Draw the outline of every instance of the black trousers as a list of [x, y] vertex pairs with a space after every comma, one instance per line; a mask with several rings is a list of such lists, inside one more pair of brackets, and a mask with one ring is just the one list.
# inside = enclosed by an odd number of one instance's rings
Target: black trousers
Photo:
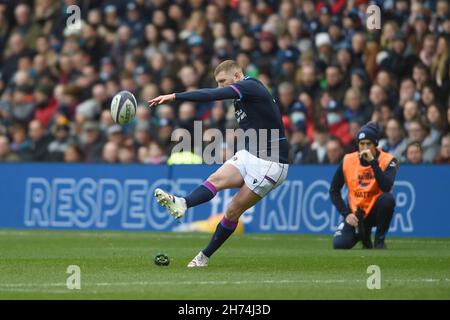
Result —
[[[383, 193], [377, 200], [371, 212], [365, 219], [366, 232], [370, 234], [373, 227], [376, 227], [375, 240], [375, 246], [379, 243], [383, 243], [389, 228], [394, 211], [395, 205], [395, 200], [391, 193]], [[344, 221], [344, 222], [340, 224], [333, 238], [333, 245], [334, 249], [352, 249], [361, 239], [355, 228]]]

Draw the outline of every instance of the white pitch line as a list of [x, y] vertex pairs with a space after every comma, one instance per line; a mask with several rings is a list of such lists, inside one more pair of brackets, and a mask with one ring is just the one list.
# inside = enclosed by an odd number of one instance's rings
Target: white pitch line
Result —
[[[312, 279], [301, 279], [297, 280], [273, 280], [251, 281], [246, 280], [238, 281], [182, 281], [175, 284], [180, 285], [237, 285], [260, 284], [283, 284], [306, 283], [331, 284], [333, 283], [364, 282], [368, 280], [362, 279], [320, 279], [316, 280]], [[89, 287], [94, 286], [98, 287], [119, 286], [134, 286], [169, 285], [173, 285], [175, 282], [169, 281], [137, 281], [133, 282], [109, 282], [87, 283], [82, 283], [82, 287]], [[6, 284], [0, 284], [0, 292], [6, 288], [21, 288], [40, 287], [44, 288], [53, 287], [65, 287], [66, 283], [41, 283], [43, 284], [35, 283], [10, 283]], [[443, 282], [450, 283], [449, 277], [444, 279], [424, 278], [422, 279], [385, 279], [381, 282], [388, 283], [392, 282], [395, 283], [424, 283]]]

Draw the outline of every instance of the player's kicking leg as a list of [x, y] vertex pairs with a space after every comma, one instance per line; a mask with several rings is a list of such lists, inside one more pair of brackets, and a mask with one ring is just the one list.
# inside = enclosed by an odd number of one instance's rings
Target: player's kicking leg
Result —
[[243, 178], [244, 182], [238, 193], [234, 197], [227, 210], [224, 217], [217, 227], [207, 247], [198, 254], [188, 265], [188, 267], [198, 267], [207, 266], [209, 258], [230, 236], [233, 233], [237, 226], [239, 218], [244, 212], [255, 204], [272, 190], [282, 184], [286, 177], [288, 169], [288, 165], [264, 160], [257, 158], [246, 151], [242, 150], [226, 162], [235, 167]]
[[252, 191], [244, 184], [239, 191], [234, 197], [227, 209], [224, 217], [217, 227], [207, 247], [201, 251], [194, 258], [188, 265], [188, 267], [204, 267], [208, 265], [209, 258], [232, 234], [238, 225], [239, 217], [248, 209], [255, 205], [255, 204], [263, 198]]
[[155, 190], [154, 194], [158, 202], [167, 209], [172, 216], [177, 219], [181, 218], [186, 213], [187, 209], [209, 201], [214, 198], [217, 192], [229, 188], [239, 188], [243, 185], [244, 180], [236, 167], [230, 164], [225, 163], [214, 173], [198, 187], [185, 197], [178, 197], [173, 195], [158, 188]]

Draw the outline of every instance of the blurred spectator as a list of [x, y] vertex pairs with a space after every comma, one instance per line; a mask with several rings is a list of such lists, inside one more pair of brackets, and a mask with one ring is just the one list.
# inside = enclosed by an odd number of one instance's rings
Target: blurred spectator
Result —
[[116, 144], [118, 146], [122, 146], [125, 140], [125, 137], [123, 129], [120, 125], [114, 124], [115, 125], [111, 125], [107, 130], [107, 138], [108, 142], [112, 142]]
[[134, 150], [132, 147], [128, 146], [124, 146], [118, 149], [118, 159], [120, 163], [131, 163], [135, 162], [135, 155]]
[[384, 151], [389, 153], [393, 155], [396, 159], [401, 160], [404, 156], [407, 144], [407, 140], [404, 138], [404, 134], [403, 129], [400, 123], [397, 119], [393, 118], [388, 121], [385, 131], [387, 138], [379, 140], [379, 147]]
[[315, 150], [312, 150], [306, 134], [306, 129], [304, 123], [298, 122], [293, 127], [293, 131], [291, 136], [292, 154], [292, 163], [297, 164], [309, 164], [318, 163], [318, 159]]
[[[297, 154], [297, 163], [324, 162], [329, 135], [337, 137], [348, 151], [354, 149], [355, 132], [359, 124], [370, 120], [378, 123], [387, 136], [379, 144], [394, 154], [400, 154], [408, 141], [420, 140], [425, 162], [433, 161], [440, 148], [440, 139], [450, 129], [450, 10], [448, 1], [377, 1], [384, 11], [381, 32], [366, 31], [364, 16], [367, 2], [293, 0], [275, 1], [115, 1], [80, 2], [83, 18], [80, 31], [66, 28], [66, 8], [77, 1], [46, 1], [10, 1], [0, 5], [0, 124], [12, 140], [11, 146], [27, 161], [63, 161], [67, 152], [70, 161], [101, 162], [104, 144], [113, 141], [118, 144], [117, 155], [121, 162], [159, 163], [170, 157], [174, 142], [170, 140], [175, 128], [185, 128], [192, 132], [194, 120], [202, 120], [204, 128], [216, 128], [222, 131], [236, 126], [231, 101], [204, 103], [174, 103], [149, 110], [146, 102], [157, 95], [216, 86], [211, 72], [224, 59], [236, 59], [248, 76], [259, 78], [280, 104], [293, 154]], [[120, 134], [112, 119], [109, 110], [112, 97], [120, 90], [128, 90], [135, 94], [139, 106], [135, 121], [123, 127]], [[426, 121], [424, 133], [414, 133], [418, 122]], [[305, 160], [306, 151], [310, 148], [317, 160]], [[78, 152], [72, 144], [77, 141], [84, 152]], [[228, 146], [225, 142], [221, 152], [227, 158]], [[47, 156], [43, 156], [44, 140], [48, 142]], [[409, 135], [404, 139], [400, 133], [406, 130]]]
[[150, 125], [146, 122], [138, 122], [135, 128], [134, 135], [134, 143], [135, 149], [138, 149], [143, 146], [147, 146], [152, 140], [152, 137], [150, 131]]
[[21, 159], [25, 161], [29, 160], [30, 156], [30, 141], [27, 136], [27, 130], [24, 125], [20, 123], [16, 123], [11, 127], [11, 131], [12, 141], [10, 145], [10, 149], [18, 155]]
[[405, 36], [402, 31], [397, 31], [392, 37], [391, 42], [392, 46], [387, 58], [383, 60], [380, 66], [381, 68], [386, 69], [397, 75], [401, 79], [409, 75], [410, 71], [417, 60], [417, 57], [414, 55], [409, 53], [407, 49], [407, 44]]
[[406, 151], [406, 163], [413, 164], [417, 165], [423, 163], [423, 151], [421, 146], [420, 143], [416, 142], [412, 142], [408, 144], [405, 153]]
[[420, 114], [419, 105], [416, 101], [410, 100], [412, 101], [409, 101], [405, 104], [403, 112], [404, 126], [406, 130], [409, 130], [410, 122], [420, 120]]
[[34, 101], [35, 105], [34, 110], [34, 119], [38, 120], [44, 128], [48, 128], [47, 127], [58, 107], [56, 99], [53, 96], [52, 88], [50, 85], [42, 84], [35, 89], [34, 94]]
[[30, 140], [30, 147], [29, 151], [30, 155], [30, 159], [28, 160], [35, 161], [48, 161], [48, 146], [52, 140], [51, 136], [47, 134], [41, 123], [37, 120], [32, 120], [29, 124], [29, 131], [28, 129]]
[[441, 164], [450, 164], [450, 133], [448, 133], [442, 137], [441, 142], [440, 152], [434, 161], [434, 163]]
[[86, 162], [92, 163], [96, 163], [101, 161], [102, 157], [102, 150], [104, 143], [104, 139], [101, 133], [100, 127], [97, 122], [92, 121], [88, 121], [83, 125], [82, 140], [83, 149], [84, 149], [86, 157]]
[[329, 139], [329, 135], [328, 132], [325, 127], [319, 126], [316, 129], [314, 137], [314, 141], [311, 146], [311, 149], [315, 151], [317, 155], [318, 163], [320, 164], [325, 163], [326, 159], [327, 149], [327, 143]]
[[3, 162], [17, 162], [21, 160], [19, 156], [10, 149], [9, 139], [5, 136], [0, 136], [0, 161]]
[[54, 139], [50, 143], [48, 146], [48, 156], [50, 161], [63, 161], [66, 150], [71, 141], [70, 132], [70, 123], [65, 117], [61, 116], [56, 120], [53, 130]]
[[435, 158], [439, 150], [438, 140], [437, 137], [430, 135], [427, 126], [421, 121], [415, 120], [410, 122], [408, 132], [408, 136], [409, 142], [416, 142], [420, 144], [424, 162], [432, 162]]
[[345, 153], [344, 152], [344, 148], [341, 142], [338, 138], [334, 137], [330, 137], [326, 145], [326, 158], [325, 163], [332, 164], [338, 164], [342, 159]]
[[116, 143], [112, 142], [107, 142], [104, 146], [102, 152], [102, 159], [104, 163], [111, 163], [109, 164], [117, 163], [119, 162], [119, 158], [118, 154], [119, 149]]
[[344, 104], [345, 109], [344, 116], [347, 121], [357, 121], [362, 123], [366, 123], [369, 119], [368, 120], [368, 115], [365, 111], [365, 106], [363, 105], [361, 93], [355, 89], [351, 88], [346, 91], [345, 95]]
[[432, 104], [427, 108], [426, 113], [426, 119], [430, 127], [431, 133], [432, 136], [441, 138], [440, 137], [444, 132], [446, 124], [446, 120], [442, 110], [436, 104]]
[[143, 147], [139, 148], [138, 153], [139, 161], [143, 163], [156, 164], [162, 164], [166, 162], [167, 161], [167, 157], [164, 153], [164, 148], [156, 142], [154, 141], [149, 144], [148, 149], [147, 147]]
[[84, 162], [84, 153], [82, 149], [78, 144], [72, 143], [73, 144], [68, 144], [66, 149], [64, 153], [64, 162], [69, 163], [79, 163]]

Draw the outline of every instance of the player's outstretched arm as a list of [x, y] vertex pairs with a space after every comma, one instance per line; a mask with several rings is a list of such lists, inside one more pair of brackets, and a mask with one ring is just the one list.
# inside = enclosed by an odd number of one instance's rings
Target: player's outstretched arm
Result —
[[165, 95], [161, 95], [148, 101], [150, 107], [154, 106], [158, 106], [158, 105], [171, 102], [175, 100], [175, 94], [173, 93], [171, 94]]
[[240, 98], [238, 93], [231, 87], [227, 87], [223, 88], [212, 88], [202, 89], [179, 93], [174, 93], [166, 95], [162, 95], [148, 101], [150, 107], [159, 105], [165, 103], [171, 102], [175, 100], [180, 101], [184, 101], [205, 102], [210, 101], [232, 99], [236, 99]]

